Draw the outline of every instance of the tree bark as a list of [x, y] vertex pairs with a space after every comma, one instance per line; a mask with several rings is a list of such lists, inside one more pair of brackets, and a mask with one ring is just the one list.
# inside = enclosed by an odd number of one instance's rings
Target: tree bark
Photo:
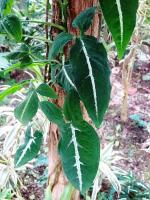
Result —
[[[64, 189], [68, 182], [63, 173], [63, 172], [60, 160], [57, 149], [58, 144], [59, 140], [59, 135], [57, 126], [54, 124], [50, 124], [49, 135], [48, 146], [49, 150], [48, 154], [49, 160], [49, 184], [51, 188], [52, 194], [52, 200], [60, 200], [61, 194], [63, 193]], [[98, 0], [69, 0], [68, 3], [68, 12], [67, 25], [68, 31], [75, 35], [78, 35], [79, 33], [77, 30], [72, 27], [72, 22], [75, 17], [82, 11], [89, 7], [90, 7], [98, 5]], [[101, 19], [100, 14], [97, 13], [93, 21], [92, 25], [87, 32], [88, 35], [92, 35], [98, 38], [99, 38], [100, 24]], [[58, 24], [62, 24], [60, 8], [56, 0], [53, 0], [53, 22]], [[64, 102], [64, 97], [65, 95], [63, 90], [58, 86], [56, 88], [56, 92], [58, 95], [58, 99], [55, 103], [61, 108]], [[79, 192], [75, 191], [74, 196], [73, 194], [72, 200], [79, 200]], [[52, 28], [51, 33], [51, 34], [53, 38], [58, 34], [58, 30]], [[69, 48], [67, 48], [67, 51], [69, 51]], [[68, 54], [68, 52], [65, 53]]]
[[[69, 0], [69, 4], [68, 15], [67, 25], [69, 32], [70, 32], [75, 35], [78, 35], [79, 33], [79, 31], [78, 30], [73, 28], [72, 26], [72, 22], [77, 15], [80, 15], [78, 14], [86, 9], [86, 8], [96, 6], [98, 5], [98, 0]], [[96, 37], [97, 38], [99, 38], [100, 29], [100, 25], [101, 17], [100, 13], [97, 13], [94, 18], [92, 25], [87, 32], [88, 35], [92, 35]]]

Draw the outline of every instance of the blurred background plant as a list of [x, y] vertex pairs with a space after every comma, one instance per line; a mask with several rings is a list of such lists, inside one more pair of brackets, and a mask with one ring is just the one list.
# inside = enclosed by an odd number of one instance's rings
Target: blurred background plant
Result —
[[150, 191], [149, 186], [146, 185], [142, 182], [136, 179], [136, 178], [131, 172], [129, 173], [121, 171], [123, 172], [122, 174], [118, 176], [119, 181], [122, 187], [122, 189], [119, 195], [116, 194], [116, 192], [112, 186], [110, 186], [109, 190], [106, 192], [100, 192], [98, 195], [98, 200], [112, 200], [116, 198], [118, 195], [118, 199], [121, 200], [149, 200], [150, 198]]
[[[9, 199], [9, 197], [15, 199], [19, 198], [19, 200], [23, 199], [22, 195], [20, 190], [23, 190], [24, 186], [22, 172], [26, 174], [27, 170], [29, 175], [30, 169], [36, 168], [44, 165], [44, 170], [43, 179], [41, 175], [37, 180], [42, 186], [47, 183], [48, 173], [46, 169], [48, 163], [46, 156], [42, 156], [42, 154], [38, 157], [36, 163], [34, 159], [30, 164], [29, 162], [25, 167], [21, 167], [16, 169], [14, 165], [14, 155], [19, 146], [23, 143], [24, 139], [24, 135], [25, 127], [15, 118], [14, 114], [14, 110], [15, 106], [21, 102], [26, 96], [27, 91], [24, 89], [21, 90], [12, 95], [13, 98], [7, 97], [3, 100], [3, 104], [0, 107], [0, 117], [1, 121], [0, 132], [0, 178], [1, 176], [0, 183], [0, 189], [2, 189], [0, 199]], [[44, 118], [43, 113], [39, 110], [33, 123], [31, 128], [40, 130], [44, 133], [47, 133], [49, 128], [49, 122]], [[2, 85], [0, 88], [1, 91], [5, 91], [10, 87], [7, 85]], [[46, 142], [46, 135], [44, 135], [44, 146]], [[46, 154], [46, 148], [44, 148], [44, 154]], [[2, 98], [2, 92], [1, 93]]]

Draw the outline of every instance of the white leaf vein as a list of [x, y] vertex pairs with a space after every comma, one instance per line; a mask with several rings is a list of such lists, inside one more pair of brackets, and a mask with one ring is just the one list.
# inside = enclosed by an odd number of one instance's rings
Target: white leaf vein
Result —
[[24, 115], [26, 111], [26, 109], [27, 109], [31, 99], [33, 95], [33, 92], [28, 99], [29, 100], [25, 101], [26, 103], [22, 111], [20, 119], [22, 121], [24, 117]]
[[62, 61], [63, 66], [62, 69], [64, 72], [66, 78], [72, 87], [77, 91], [77, 88], [76, 87], [70, 78], [65, 68], [65, 60], [64, 55], [62, 60], [63, 62]]
[[119, 15], [120, 26], [121, 36], [121, 46], [123, 43], [123, 34], [124, 30], [123, 25], [123, 15], [121, 7], [121, 3], [120, 0], [116, 0], [117, 7]]
[[16, 166], [21, 162], [25, 155], [28, 149], [30, 149], [30, 148], [33, 142], [34, 143], [35, 142], [34, 138], [30, 138], [29, 142], [28, 143], [22, 152], [22, 153], [19, 159], [16, 164]]
[[75, 168], [76, 166], [77, 172], [77, 177], [79, 181], [79, 185], [80, 191], [82, 191], [82, 187], [83, 183], [82, 182], [82, 178], [81, 165], [83, 165], [83, 164], [80, 160], [79, 150], [78, 149], [78, 145], [76, 137], [76, 132], [75, 134], [76, 128], [72, 125], [70, 125], [72, 133], [72, 138], [71, 140], [74, 146], [75, 152], [75, 162], [76, 162], [74, 166]]
[[98, 119], [98, 109], [97, 96], [96, 89], [95, 80], [93, 74], [92, 67], [89, 56], [88, 57], [88, 52], [87, 51], [83, 40], [81, 40], [83, 51], [84, 52], [88, 67], [89, 71], [89, 76], [91, 80], [92, 87], [94, 100], [96, 115]]

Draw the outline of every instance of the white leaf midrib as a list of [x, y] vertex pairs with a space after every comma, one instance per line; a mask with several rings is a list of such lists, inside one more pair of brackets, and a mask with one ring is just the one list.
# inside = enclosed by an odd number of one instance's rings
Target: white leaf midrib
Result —
[[89, 76], [91, 80], [92, 87], [94, 100], [96, 115], [98, 119], [98, 109], [97, 96], [96, 89], [95, 80], [93, 74], [92, 67], [89, 56], [88, 57], [88, 52], [87, 51], [83, 40], [81, 39], [82, 46], [83, 52], [84, 52], [88, 67], [89, 71]]
[[76, 128], [72, 125], [70, 125], [71, 130], [72, 134], [72, 138], [71, 141], [73, 143], [75, 151], [75, 162], [76, 162], [74, 166], [75, 168], [76, 166], [77, 172], [77, 177], [79, 181], [79, 186], [81, 192], [82, 190], [82, 186], [83, 184], [82, 179], [81, 164], [82, 164], [80, 160], [79, 150], [78, 149], [78, 145], [76, 137], [76, 132], [75, 134]]
[[70, 78], [64, 66], [63, 69], [63, 70], [66, 78], [72, 87], [77, 91], [77, 88], [76, 87]]
[[121, 7], [121, 4], [120, 0], [116, 0], [117, 7], [119, 15], [120, 28], [121, 34], [121, 47], [123, 43], [123, 35], [124, 31], [123, 22], [123, 15]]
[[32, 93], [26, 103], [21, 115], [20, 120], [22, 121], [23, 118], [26, 110], [29, 104], [31, 99], [34, 94], [35, 93]]
[[35, 142], [35, 138], [30, 138], [28, 143], [22, 152], [21, 156], [20, 157], [16, 164], [16, 166], [19, 164], [24, 157], [28, 149], [30, 149], [30, 148], [33, 142], [34, 143]]
[[77, 91], [77, 88], [76, 87], [70, 78], [65, 68], [65, 59], [63, 55], [62, 59], [62, 63], [63, 65], [62, 69], [64, 72], [66, 78], [72, 87]]

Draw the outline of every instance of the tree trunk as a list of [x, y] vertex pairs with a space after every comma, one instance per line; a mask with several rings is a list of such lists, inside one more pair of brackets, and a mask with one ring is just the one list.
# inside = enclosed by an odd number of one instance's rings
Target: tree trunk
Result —
[[[69, 4], [68, 15], [67, 25], [69, 32], [71, 32], [73, 34], [77, 35], [79, 34], [78, 30], [73, 28], [72, 26], [72, 22], [73, 20], [80, 12], [85, 10], [86, 8], [96, 6], [98, 5], [98, 0], [69, 0]], [[100, 13], [97, 13], [95, 16], [94, 21], [93, 19], [93, 23], [92, 25], [87, 32], [88, 35], [92, 35], [96, 37], [97, 38], [99, 38], [100, 28], [100, 22], [101, 20]]]
[[[68, 182], [63, 173], [61, 164], [57, 149], [58, 144], [59, 140], [59, 135], [57, 126], [54, 124], [50, 124], [49, 135], [48, 145], [49, 149], [48, 155], [49, 159], [49, 184], [51, 188], [52, 194], [52, 200], [60, 200], [61, 194], [63, 193], [64, 189]], [[72, 22], [75, 17], [82, 11], [89, 7], [93, 6], [98, 5], [98, 0], [69, 0], [68, 11], [67, 25], [68, 31], [74, 34], [74, 35], [78, 35], [78, 31], [72, 27]], [[88, 35], [92, 35], [98, 38], [99, 37], [100, 25], [100, 18], [101, 20], [100, 14], [96, 14], [92, 25], [88, 31], [87, 32]], [[62, 22], [61, 17], [61, 13], [59, 7], [59, 6], [56, 0], [53, 0], [53, 22], [59, 24], [63, 23]], [[56, 88], [56, 92], [58, 95], [58, 99], [55, 103], [59, 106], [62, 107], [62, 106], [64, 102], [64, 91], [59, 87]], [[79, 200], [79, 194], [76, 190], [71, 200]], [[51, 34], [53, 38], [58, 34], [58, 30], [52, 28], [51, 33]], [[65, 53], [68, 54], [68, 52]]]

